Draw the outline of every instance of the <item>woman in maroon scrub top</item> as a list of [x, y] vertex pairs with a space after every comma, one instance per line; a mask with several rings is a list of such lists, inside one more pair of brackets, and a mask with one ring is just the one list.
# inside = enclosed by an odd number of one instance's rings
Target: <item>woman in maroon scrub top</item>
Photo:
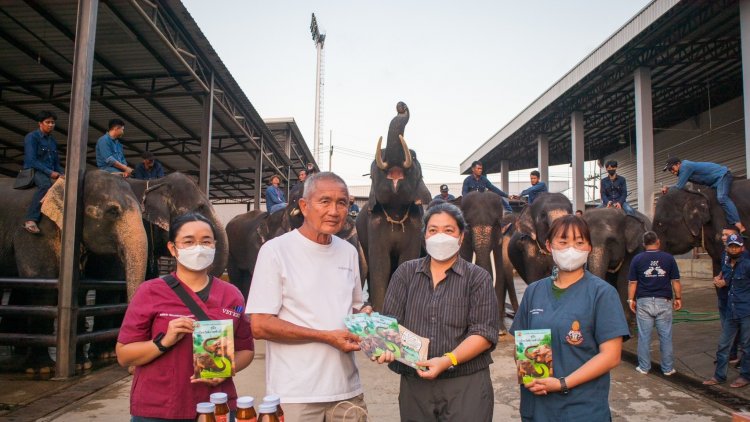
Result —
[[[192, 334], [195, 317], [171, 287], [161, 277], [142, 283], [128, 307], [119, 335], [116, 349], [118, 361], [122, 366], [136, 366], [131, 389], [130, 409], [133, 422], [172, 421], [177, 420], [194, 421], [197, 403], [208, 401], [210, 393], [223, 392], [228, 395], [230, 408], [235, 411], [237, 394], [232, 378], [193, 379], [193, 347]], [[215, 230], [211, 222], [201, 214], [189, 213], [175, 219], [170, 225], [168, 249], [178, 262], [176, 272], [172, 274], [193, 299], [212, 320], [233, 320], [236, 369], [236, 373], [247, 367], [253, 359], [254, 347], [248, 318], [243, 312], [243, 296], [235, 286], [208, 275], [208, 269], [213, 261], [215, 250]]]

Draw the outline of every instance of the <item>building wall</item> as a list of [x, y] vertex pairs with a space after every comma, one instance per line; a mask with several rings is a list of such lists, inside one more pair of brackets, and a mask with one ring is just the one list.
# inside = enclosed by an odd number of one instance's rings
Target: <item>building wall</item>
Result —
[[[709, 161], [728, 166], [735, 176], [746, 177], [742, 96], [723, 104], [715, 107], [711, 111], [703, 113], [669, 128], [655, 128], [654, 144], [655, 158], [655, 178], [654, 183], [657, 200], [662, 186], [675, 184], [677, 178], [670, 173], [662, 170], [667, 158], [673, 156], [694, 161]], [[631, 205], [636, 206], [638, 193], [637, 187], [635, 138], [630, 146], [604, 158], [604, 162], [613, 159], [618, 161], [618, 173], [626, 178], [628, 187], [628, 200]]]

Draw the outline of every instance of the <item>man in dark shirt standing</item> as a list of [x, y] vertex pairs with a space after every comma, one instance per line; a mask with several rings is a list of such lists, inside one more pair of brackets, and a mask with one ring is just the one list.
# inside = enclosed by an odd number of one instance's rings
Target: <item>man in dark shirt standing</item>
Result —
[[643, 244], [646, 250], [634, 257], [631, 263], [629, 275], [628, 301], [631, 311], [636, 312], [639, 335], [637, 351], [639, 364], [635, 370], [642, 374], [647, 374], [651, 366], [650, 351], [651, 333], [655, 324], [659, 338], [661, 357], [661, 370], [667, 377], [677, 372], [673, 367], [672, 326], [672, 310], [678, 310], [682, 308], [679, 270], [673, 256], [660, 250], [660, 241], [655, 232], [649, 231], [643, 234]]
[[161, 178], [165, 176], [163, 168], [160, 162], [156, 160], [153, 153], [149, 151], [144, 151], [141, 156], [143, 160], [143, 162], [137, 165], [133, 176], [135, 179], [146, 180]]
[[[726, 248], [726, 253], [729, 259], [728, 263], [722, 267], [723, 277], [729, 289], [727, 303], [726, 315], [722, 328], [716, 358], [716, 367], [713, 377], [703, 382], [704, 385], [716, 385], [726, 381], [730, 349], [735, 336], [739, 334], [741, 347], [745, 350], [750, 350], [750, 260], [744, 253], [744, 239], [735, 233], [727, 237]], [[729, 386], [733, 388], [739, 388], [750, 384], [750, 358], [744, 352], [740, 362], [740, 376]]]
[[472, 191], [484, 192], [485, 190], [489, 190], [501, 196], [505, 211], [510, 214], [513, 211], [508, 202], [508, 194], [493, 185], [483, 173], [483, 167], [481, 161], [474, 161], [471, 166], [472, 174], [466, 177], [463, 184], [462, 191], [462, 196], [463, 196]]
[[627, 201], [627, 186], [625, 178], [616, 174], [618, 165], [618, 161], [610, 160], [605, 165], [608, 175], [601, 179], [600, 187], [602, 203], [599, 207], [612, 207], [624, 210], [626, 214], [635, 215], [634, 210]]
[[37, 224], [41, 218], [41, 201], [51, 186], [53, 180], [64, 177], [57, 150], [57, 143], [52, 135], [56, 122], [57, 117], [53, 112], [43, 111], [36, 116], [39, 128], [26, 135], [24, 142], [24, 169], [34, 168], [34, 183], [37, 189], [27, 210], [24, 228], [32, 234], [39, 234], [40, 230]]

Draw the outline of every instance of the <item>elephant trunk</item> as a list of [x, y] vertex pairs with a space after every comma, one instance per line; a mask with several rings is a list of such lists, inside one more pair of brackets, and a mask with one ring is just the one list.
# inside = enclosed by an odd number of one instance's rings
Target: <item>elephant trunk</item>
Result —
[[470, 228], [472, 235], [472, 247], [476, 256], [475, 264], [493, 274], [491, 259], [491, 255], [493, 247], [492, 240], [492, 226], [486, 225], [477, 225]]
[[207, 217], [210, 219], [216, 230], [216, 251], [213, 263], [209, 270], [209, 274], [219, 277], [222, 276], [227, 266], [229, 253], [228, 248], [228, 240], [226, 230], [213, 209], [211, 207], [210, 213]]
[[405, 127], [409, 120], [410, 113], [406, 103], [400, 102], [397, 105], [397, 114], [392, 120], [389, 126], [385, 154], [385, 161], [391, 165], [397, 166], [407, 161], [407, 157], [410, 156], [408, 149], [405, 148], [405, 143], [400, 139], [404, 134]]
[[597, 246], [592, 248], [592, 250], [589, 254], [587, 262], [588, 264], [588, 270], [595, 275], [600, 278], [605, 279], [606, 274], [609, 266], [609, 254], [604, 247]]
[[125, 267], [126, 274], [127, 294], [129, 303], [141, 282], [143, 282], [145, 277], [148, 258], [147, 241], [146, 232], [142, 220], [140, 211], [126, 211], [115, 227], [118, 249], [118, 254]]

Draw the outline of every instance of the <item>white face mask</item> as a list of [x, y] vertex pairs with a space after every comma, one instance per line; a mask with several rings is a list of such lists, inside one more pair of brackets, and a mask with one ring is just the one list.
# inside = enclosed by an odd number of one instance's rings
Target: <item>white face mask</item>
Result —
[[573, 271], [583, 267], [587, 260], [590, 251], [582, 251], [573, 247], [569, 247], [564, 249], [551, 249], [553, 259], [556, 265], [563, 271]]
[[438, 261], [445, 261], [451, 258], [457, 254], [460, 247], [459, 238], [443, 233], [438, 233], [426, 239], [426, 249], [428, 254], [434, 259]]
[[209, 267], [213, 262], [216, 250], [212, 248], [205, 247], [201, 245], [198, 245], [191, 248], [177, 249], [178, 254], [176, 257], [177, 261], [185, 267], [193, 271], [201, 271]]

